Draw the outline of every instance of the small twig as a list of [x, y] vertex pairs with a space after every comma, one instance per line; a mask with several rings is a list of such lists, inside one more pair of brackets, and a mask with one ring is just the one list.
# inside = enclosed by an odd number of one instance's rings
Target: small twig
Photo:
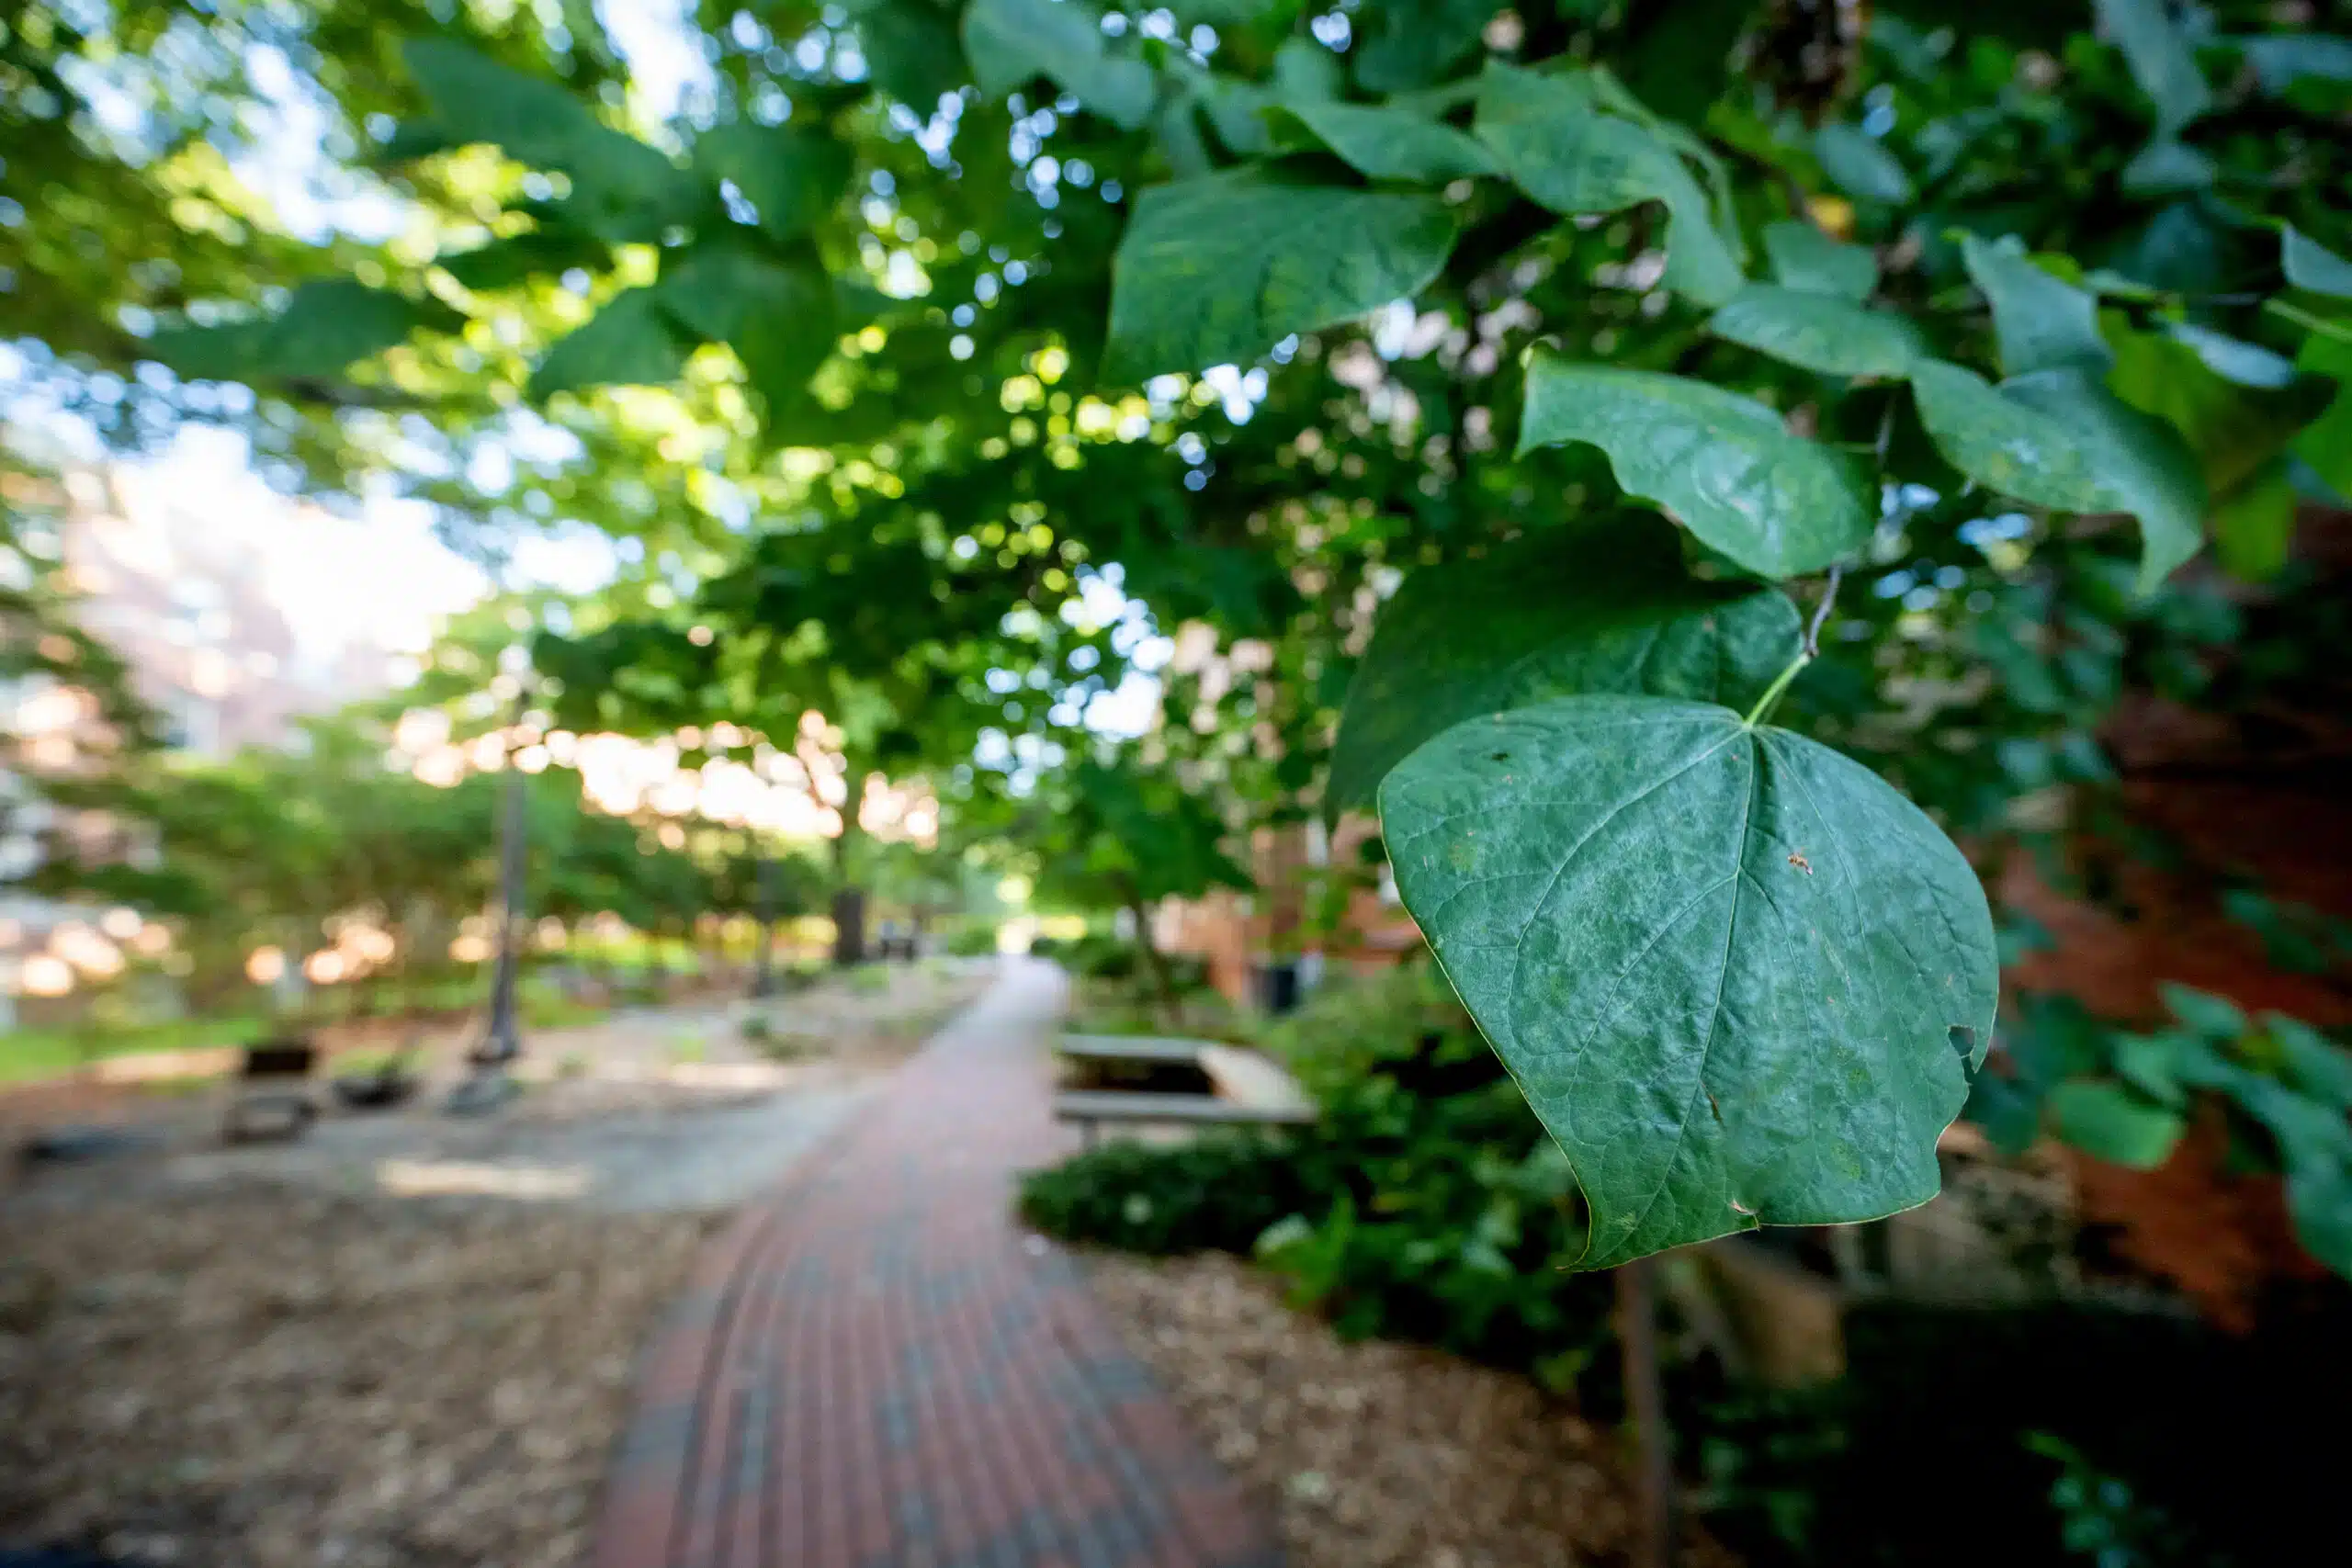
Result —
[[1834, 605], [1842, 580], [1843, 563], [1832, 563], [1824, 591], [1804, 630], [1803, 644], [1804, 654], [1808, 660], [1818, 656], [1818, 637]]

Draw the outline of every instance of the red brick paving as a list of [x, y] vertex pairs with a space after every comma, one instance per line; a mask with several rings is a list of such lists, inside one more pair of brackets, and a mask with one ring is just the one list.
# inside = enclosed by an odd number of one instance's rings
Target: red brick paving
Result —
[[1014, 1173], [1064, 1154], [1070, 1141], [1049, 1119], [1050, 1071], [1043, 1042], [1060, 1008], [1059, 978], [1046, 966], [1023, 963], [899, 1072], [875, 1106], [811, 1155], [790, 1183], [748, 1207], [710, 1248], [642, 1360], [636, 1408], [610, 1472], [592, 1568], [1272, 1568], [1280, 1560], [1263, 1519], [1196, 1442], [1096, 1310], [1069, 1258], [1023, 1235], [1011, 1213]]

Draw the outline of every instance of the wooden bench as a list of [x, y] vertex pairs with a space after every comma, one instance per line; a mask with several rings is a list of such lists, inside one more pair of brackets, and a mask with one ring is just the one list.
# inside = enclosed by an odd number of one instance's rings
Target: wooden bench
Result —
[[1310, 1125], [1317, 1112], [1306, 1096], [1280, 1066], [1257, 1053], [1217, 1043], [1161, 1037], [1061, 1035], [1055, 1049], [1070, 1061], [1198, 1066], [1216, 1092], [1200, 1094], [1112, 1089], [1072, 1089], [1057, 1093], [1054, 1105], [1056, 1119], [1079, 1125], [1083, 1148], [1096, 1148], [1101, 1125]]
[[301, 1136], [319, 1111], [310, 1086], [320, 1053], [308, 1040], [280, 1039], [246, 1046], [224, 1121], [223, 1137], [231, 1143], [287, 1139]]

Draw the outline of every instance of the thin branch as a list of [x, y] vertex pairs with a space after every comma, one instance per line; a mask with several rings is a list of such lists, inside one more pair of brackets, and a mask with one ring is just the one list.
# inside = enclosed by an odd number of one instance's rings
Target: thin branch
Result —
[[1842, 580], [1843, 563], [1834, 563], [1829, 570], [1824, 591], [1805, 628], [1803, 642], [1804, 654], [1808, 660], [1818, 656], [1818, 637], [1833, 608]]

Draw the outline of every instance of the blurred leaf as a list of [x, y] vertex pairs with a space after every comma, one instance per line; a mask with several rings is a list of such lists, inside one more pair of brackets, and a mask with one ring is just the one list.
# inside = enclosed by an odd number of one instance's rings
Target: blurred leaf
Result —
[[1357, 13], [1354, 41], [1349, 54], [1358, 85], [1368, 93], [1385, 94], [1426, 86], [1443, 80], [1475, 51], [1487, 23], [1501, 6], [1497, 0], [1381, 0]]
[[228, 380], [334, 379], [354, 365], [405, 342], [413, 331], [456, 331], [465, 318], [436, 300], [411, 299], [390, 291], [368, 288], [348, 277], [308, 281], [296, 287], [283, 310], [271, 316], [207, 326], [185, 325], [159, 329], [145, 344], [146, 355], [188, 378]]
[[1150, 118], [1158, 90], [1154, 72], [1138, 59], [1114, 53], [1099, 25], [1099, 14], [1082, 0], [972, 0], [964, 12], [961, 34], [975, 80], [985, 97], [1001, 98], [1043, 74], [1114, 124], [1129, 130], [1141, 127]]
[[2339, 298], [2352, 298], [2352, 264], [2300, 232], [2292, 224], [2284, 224], [2282, 230], [2280, 265], [2288, 282], [2299, 288]]
[[477, 293], [513, 288], [533, 277], [557, 276], [576, 268], [596, 273], [608, 269], [613, 262], [610, 247], [594, 237], [536, 230], [497, 240], [469, 251], [437, 256], [435, 261], [463, 287]]
[[2298, 358], [2299, 367], [2334, 379], [2338, 389], [2324, 412], [2297, 436], [2292, 450], [2341, 496], [2352, 498], [2352, 344], [2314, 334], [2307, 340]]
[[1991, 387], [1973, 372], [1941, 361], [1926, 360], [1915, 367], [1911, 377], [1922, 420], [1939, 448], [1959, 471], [1998, 493], [2075, 513], [2129, 512], [2140, 520], [2143, 540], [2139, 591], [2149, 592], [2199, 547], [2207, 497], [2195, 457], [2170, 425], [2131, 408], [2089, 378], [2070, 370], [2043, 371]]
[[[1435, 198], [1273, 182], [1249, 169], [1148, 189], [1142, 195], [1115, 255], [1106, 374], [1119, 379], [1256, 360], [1283, 336], [1335, 324], [1419, 290], [1439, 273], [1456, 238], [1453, 216]], [[1334, 253], [1334, 234], [1351, 235], [1352, 245]]]
[[[2322, 378], [2297, 375], [2293, 367], [2265, 350], [2191, 328], [2175, 327], [2165, 335], [2120, 333], [2115, 343], [2115, 366], [2106, 383], [2127, 404], [2162, 418], [2178, 431], [2197, 458], [2210, 495], [2223, 497], [2271, 461], [2328, 405], [2332, 390]], [[2285, 382], [2273, 384], [2267, 378], [2281, 374]]]
[[1866, 299], [1877, 286], [1878, 275], [1877, 258], [1868, 248], [1839, 243], [1806, 221], [1781, 220], [1767, 226], [1762, 236], [1776, 280], [1785, 288], [1857, 301]]
[[1400, 109], [1300, 100], [1275, 111], [1369, 178], [1431, 184], [1494, 173], [1493, 162], [1480, 143], [1454, 128]]
[[790, 403], [835, 349], [840, 331], [831, 281], [813, 252], [787, 261], [772, 256], [730, 235], [699, 244], [672, 263], [654, 290], [663, 310], [699, 338], [728, 343], [744, 363], [753, 389], [775, 408]]
[[2095, 1080], [2069, 1080], [2052, 1089], [2045, 1104], [2058, 1136], [2066, 1144], [2098, 1158], [2133, 1169], [2151, 1170], [2164, 1164], [2186, 1130], [2186, 1118], [2178, 1111], [2147, 1101], [2120, 1083]]
[[847, 146], [831, 137], [795, 129], [789, 125], [765, 127], [751, 122], [739, 122], [705, 131], [693, 148], [696, 167], [713, 181], [730, 181], [758, 211], [760, 228], [774, 239], [788, 242], [804, 234], [831, 213], [841, 201], [851, 174], [852, 155]]
[[2097, 296], [2057, 278], [2030, 261], [2014, 236], [1990, 244], [1971, 234], [1962, 239], [1962, 254], [1968, 272], [1991, 306], [2003, 370], [2011, 377], [2063, 367], [2104, 374], [2114, 355], [2098, 330]]
[[1690, 378], [1577, 364], [1540, 351], [1529, 369], [1520, 450], [1580, 440], [1603, 448], [1623, 489], [1668, 508], [1702, 541], [1748, 570], [1775, 580], [1820, 570], [1860, 547], [1875, 524], [1875, 495], [1860, 472], [1840, 453], [1787, 432], [1778, 412], [1753, 400]]
[[572, 184], [569, 208], [582, 228], [615, 243], [656, 241], [665, 227], [690, 216], [697, 199], [691, 182], [658, 150], [603, 124], [582, 101], [559, 84], [510, 69], [449, 39], [419, 37], [405, 43], [402, 55], [433, 106], [435, 121], [457, 144], [489, 143], [520, 164], [565, 173]]
[[2307, 79], [2352, 83], [2352, 39], [2299, 31], [2230, 40], [2254, 68], [2264, 89], [2276, 95]]
[[924, 0], [871, 0], [862, 8], [853, 6], [854, 23], [876, 85], [927, 119], [937, 112], [941, 99], [971, 79], [955, 19]]
[[682, 376], [690, 345], [683, 342], [661, 306], [659, 287], [628, 289], [605, 304], [586, 323], [558, 342], [531, 375], [526, 395], [537, 401], [561, 391], [578, 391], [600, 385], [668, 385]]
[[2286, 461], [2274, 458], [2215, 506], [2211, 524], [2218, 558], [2225, 570], [2244, 582], [2269, 581], [2286, 565], [2293, 533], [2298, 501]]
[[2166, 0], [2094, 0], [2101, 31], [2123, 54], [2133, 78], [2156, 108], [2158, 127], [2173, 132], [2204, 114], [2211, 107], [2211, 96], [2190, 43], [2176, 23]]
[[1464, 720], [1564, 696], [1607, 693], [1648, 694], [1714, 702], [1745, 710], [1795, 654], [1799, 637], [1798, 613], [1783, 593], [1752, 585], [1703, 582], [1688, 575], [1670, 533], [1653, 517], [1636, 513], [1576, 529], [1546, 528], [1476, 558], [1418, 570], [1383, 609], [1347, 694], [1326, 789], [1329, 815], [1372, 803], [1382, 778], [1421, 742]]
[[1811, 147], [1826, 177], [1843, 193], [1858, 200], [1890, 206], [1904, 206], [1915, 199], [1916, 188], [1908, 173], [1882, 142], [1851, 125], [1829, 122], [1815, 130]]
[[1825, 374], [1852, 377], [1900, 378], [1925, 350], [1921, 338], [1905, 316], [1869, 310], [1841, 298], [1780, 286], [1750, 283], [1708, 321], [1710, 332], [1791, 364]]
[[1543, 75], [1490, 62], [1481, 81], [1474, 130], [1511, 181], [1539, 205], [1566, 215], [1609, 213], [1655, 199], [1668, 209], [1667, 284], [1702, 305], [1720, 306], [1737, 291], [1743, 277], [1738, 261], [1713, 222], [1705, 194], [1676, 152], [1647, 127], [1605, 110], [1588, 78]]

